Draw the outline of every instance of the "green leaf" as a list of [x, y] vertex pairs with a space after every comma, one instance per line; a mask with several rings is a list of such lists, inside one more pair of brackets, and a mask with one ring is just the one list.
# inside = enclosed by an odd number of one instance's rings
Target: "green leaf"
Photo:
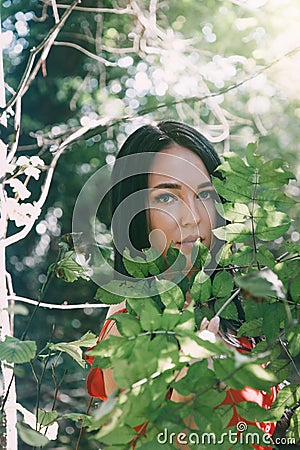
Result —
[[250, 363], [247, 361], [241, 364], [239, 368], [235, 368], [234, 363], [231, 358], [226, 358], [222, 359], [214, 359], [214, 369], [218, 378], [219, 379], [225, 382], [225, 384], [235, 389], [243, 390], [246, 385], [258, 390], [267, 390], [271, 387], [277, 384], [278, 381], [276, 377], [271, 373], [262, 368], [260, 364]]
[[277, 211], [269, 211], [260, 209], [259, 214], [259, 218], [255, 218], [256, 227], [255, 232], [256, 237], [264, 241], [271, 241], [277, 239], [285, 234], [288, 230], [290, 226], [291, 221], [288, 215], [284, 213]]
[[[266, 409], [260, 406], [256, 403], [249, 401], [244, 401], [237, 404], [236, 403], [236, 408], [239, 415], [244, 419], [248, 420], [252, 422], [261, 422], [270, 421], [270, 414], [267, 419], [266, 416]], [[276, 417], [272, 420], [276, 421]]]
[[215, 203], [215, 206], [217, 211], [220, 216], [231, 222], [243, 222], [248, 218], [250, 217], [250, 214], [248, 206], [244, 204], [240, 203]]
[[260, 185], [264, 187], [273, 188], [280, 187], [288, 183], [290, 179], [295, 179], [295, 175], [284, 167], [285, 161], [279, 158], [274, 158], [265, 163], [261, 166], [259, 171], [260, 179]]
[[147, 277], [148, 273], [148, 266], [146, 262], [143, 258], [139, 256], [135, 257], [131, 257], [130, 252], [128, 248], [125, 248], [122, 259], [125, 268], [130, 275], [136, 278], [143, 278]]
[[46, 411], [42, 409], [39, 409], [38, 412], [38, 417], [37, 421], [42, 427], [46, 427], [54, 423], [59, 416], [57, 412], [58, 411]]
[[194, 267], [198, 268], [200, 270], [205, 266], [210, 263], [211, 259], [211, 256], [209, 250], [205, 245], [201, 243], [200, 239], [197, 239], [192, 249], [191, 257], [191, 261]]
[[290, 282], [289, 291], [292, 298], [294, 302], [299, 303], [300, 303], [300, 276], [297, 277]]
[[246, 165], [244, 161], [235, 153], [233, 152], [226, 152], [222, 154], [222, 157], [229, 163], [230, 167], [234, 173], [238, 173], [247, 176], [251, 176], [253, 173], [253, 168]]
[[17, 423], [16, 427], [17, 425], [18, 434], [22, 441], [28, 445], [35, 447], [43, 447], [49, 443], [49, 441], [47, 437], [37, 431], [32, 429], [28, 427], [26, 427], [19, 423]]
[[280, 382], [289, 379], [290, 375], [290, 361], [289, 361], [285, 359], [278, 359], [270, 361], [265, 369], [273, 373], [274, 373]]
[[298, 409], [297, 409], [291, 418], [290, 425], [289, 429], [287, 433], [287, 442], [295, 443], [296, 442], [298, 443], [300, 440], [300, 410]]
[[250, 187], [250, 183], [246, 183], [248, 187], [241, 185], [240, 180], [235, 178], [231, 176], [229, 180], [221, 180], [217, 178], [212, 177], [213, 184], [219, 195], [225, 198], [229, 201], [235, 203], [235, 202], [246, 203], [252, 200], [252, 193]]
[[63, 343], [54, 344], [50, 344], [49, 347], [52, 351], [56, 351], [65, 353], [67, 354], [82, 367], [85, 367], [85, 362], [83, 359], [83, 354], [81, 349], [78, 345], [73, 343], [74, 342], [67, 343], [61, 342]]
[[230, 242], [237, 242], [237, 243], [241, 242], [243, 243], [248, 240], [248, 239], [251, 235], [251, 231], [250, 230], [245, 224], [236, 223], [234, 224], [229, 224], [212, 230], [213, 233], [218, 239]]
[[[233, 302], [230, 302], [225, 308], [220, 315], [220, 317], [231, 320], [238, 320], [238, 315], [237, 310]], [[228, 297], [224, 297], [226, 298], [220, 298], [215, 302], [214, 307], [215, 311], [217, 311], [225, 304], [228, 299]]]
[[217, 380], [215, 375], [213, 371], [208, 368], [208, 364], [206, 360], [196, 362], [189, 367], [187, 372], [185, 376], [178, 381], [174, 382], [171, 386], [180, 394], [186, 396], [192, 393], [202, 392], [209, 388], [211, 388], [216, 384]]
[[261, 155], [257, 155], [256, 152], [258, 148], [258, 144], [257, 142], [255, 143], [249, 143], [246, 148], [246, 159], [249, 165], [255, 169], [256, 169], [260, 168], [263, 164], [263, 158]]
[[7, 310], [9, 314], [20, 315], [27, 316], [29, 313], [29, 311], [27, 307], [23, 305], [17, 304], [12, 305], [5, 308], [6, 312]]
[[136, 336], [139, 334], [143, 331], [139, 321], [134, 317], [133, 316], [126, 313], [117, 313], [110, 317], [110, 319], [114, 320], [116, 322], [117, 328], [119, 332], [122, 336], [130, 337], [131, 336]]
[[281, 418], [286, 408], [292, 408], [296, 405], [299, 400], [300, 396], [300, 385], [290, 385], [286, 386], [278, 392], [277, 396], [274, 402], [269, 411], [270, 411], [271, 415], [279, 419]]
[[183, 293], [179, 287], [177, 285], [170, 281], [166, 280], [156, 280], [156, 285], [160, 293], [160, 297], [162, 302], [166, 307], [170, 307], [174, 306], [177, 307], [177, 310], [183, 308], [184, 302], [185, 301]]
[[257, 260], [262, 266], [266, 266], [272, 269], [274, 268], [275, 264], [275, 259], [272, 253], [266, 246], [262, 245], [258, 247], [258, 250], [256, 256]]
[[89, 276], [87, 274], [87, 268], [79, 264], [75, 259], [77, 255], [75, 251], [69, 251], [65, 253], [65, 257], [55, 264], [51, 265], [49, 269], [53, 270], [57, 277], [62, 279], [67, 282], [73, 282], [81, 278], [86, 279], [84, 280], [89, 280]]
[[212, 294], [216, 297], [223, 297], [230, 296], [231, 292], [232, 291], [234, 286], [233, 277], [230, 273], [225, 270], [222, 271], [217, 273], [214, 278], [213, 280], [212, 287]]
[[140, 319], [140, 323], [143, 330], [149, 331], [153, 331], [157, 329], [161, 326], [161, 312], [156, 302], [151, 298], [144, 298], [142, 299], [127, 299], [127, 302], [132, 309], [136, 312]]
[[22, 364], [31, 361], [35, 357], [37, 348], [35, 342], [27, 340], [28, 341], [22, 341], [14, 337], [6, 336], [4, 341], [0, 343], [0, 360], [9, 363]]
[[289, 197], [284, 193], [279, 190], [266, 189], [262, 190], [258, 190], [256, 197], [256, 202], [263, 207], [264, 207], [265, 203], [267, 202], [274, 205], [276, 208], [283, 209], [288, 209], [292, 207], [295, 203], [295, 201], [293, 198]]
[[171, 244], [167, 251], [166, 257], [167, 263], [170, 269], [174, 271], [179, 271], [179, 272], [184, 270], [186, 266], [186, 257], [176, 248], [175, 248], [173, 243], [171, 243]]
[[249, 246], [244, 245], [238, 249], [236, 253], [233, 253], [231, 260], [231, 263], [236, 265], [239, 266], [249, 266], [252, 264], [254, 257], [253, 252], [253, 248]]
[[99, 287], [96, 293], [95, 298], [103, 303], [108, 304], [117, 304], [122, 302], [126, 298], [143, 298], [148, 295], [151, 295], [150, 290], [148, 286], [145, 281], [127, 281], [113, 280], [103, 286]]
[[154, 276], [160, 274], [166, 269], [165, 264], [164, 258], [162, 256], [157, 250], [152, 247], [148, 249], [144, 249], [143, 252], [145, 255], [149, 273]]
[[85, 414], [79, 413], [66, 413], [68, 414], [63, 414], [61, 417], [65, 419], [69, 419], [76, 422], [80, 422], [84, 427], [91, 425], [91, 424], [94, 419], [94, 418]]
[[290, 354], [294, 357], [298, 355], [300, 351], [300, 325], [297, 325], [297, 326], [293, 328], [288, 330], [286, 333], [286, 338], [289, 344], [288, 347]]
[[233, 253], [232, 252], [232, 243], [224, 243], [221, 248], [218, 252], [216, 259], [218, 261], [219, 265], [223, 267], [225, 266], [229, 266], [231, 263]]
[[238, 337], [243, 336], [248, 336], [250, 337], [259, 336], [263, 334], [262, 326], [263, 322], [263, 318], [262, 317], [260, 318], [254, 319], [250, 321], [243, 323], [239, 329], [237, 335]]
[[86, 348], [91, 347], [95, 345], [97, 340], [97, 336], [94, 333], [90, 332], [86, 332], [80, 339], [70, 342], [74, 345], [78, 345], [77, 346]]
[[202, 302], [206, 302], [211, 296], [211, 281], [210, 277], [205, 274], [204, 272], [199, 272], [194, 279], [190, 292], [191, 296], [194, 301]]
[[284, 295], [281, 290], [281, 284], [278, 278], [275, 273], [268, 269], [268, 270], [252, 272], [244, 275], [236, 275], [236, 284], [253, 297], [258, 298], [263, 297], [278, 297], [282, 298]]

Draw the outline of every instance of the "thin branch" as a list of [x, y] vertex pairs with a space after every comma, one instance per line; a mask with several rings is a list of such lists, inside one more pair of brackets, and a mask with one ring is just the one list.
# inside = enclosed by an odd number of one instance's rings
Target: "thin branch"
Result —
[[51, 0], [52, 7], [53, 11], [53, 15], [55, 20], [55, 23], [58, 24], [60, 19], [59, 17], [57, 5], [55, 0]]
[[109, 61], [87, 50], [81, 46], [77, 44], [71, 42], [57, 41], [52, 45], [57, 46], [61, 46], [70, 47], [76, 49], [87, 56], [105, 65], [105, 66], [116, 67], [117, 65], [118, 64]]
[[[53, 27], [43, 41], [35, 48], [33, 48], [30, 54], [27, 65], [15, 94], [10, 99], [7, 103], [5, 109], [6, 111], [9, 107], [13, 106], [18, 98], [23, 96], [28, 89], [31, 83], [35, 78], [40, 68], [45, 62], [52, 46], [56, 38], [63, 27], [65, 23], [69, 16], [76, 6], [82, 0], [75, 0], [68, 8], [61, 18], [60, 22]], [[33, 68], [35, 59], [38, 54], [42, 50], [42, 55], [41, 55], [33, 70]]]
[[18, 301], [24, 303], [30, 304], [36, 306], [49, 309], [66, 310], [82, 309], [91, 308], [105, 308], [111, 306], [104, 304], [100, 303], [94, 304], [87, 303], [81, 304], [62, 304], [62, 305], [50, 303], [40, 302], [39, 301], [20, 296], [16, 295], [8, 295], [8, 300], [11, 301]]
[[[134, 10], [133, 12], [129, 5], [127, 7], [122, 9], [112, 8], [91, 7], [75, 7], [74, 10], [84, 12], [100, 13], [123, 14], [134, 14]], [[57, 5], [58, 9], [68, 9], [69, 5], [64, 4], [61, 4]], [[44, 4], [50, 5], [50, 1], [48, 0], [43, 0]]]
[[215, 315], [216, 316], [220, 316], [220, 315], [223, 311], [236, 296], [240, 293], [241, 289], [239, 287], [226, 301], [217, 312]]

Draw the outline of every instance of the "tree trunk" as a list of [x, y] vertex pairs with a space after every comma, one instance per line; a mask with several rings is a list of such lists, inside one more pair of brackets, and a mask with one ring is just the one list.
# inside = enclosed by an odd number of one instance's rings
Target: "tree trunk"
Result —
[[[17, 421], [16, 400], [16, 394], [15, 381], [13, 377], [13, 367], [7, 367], [2, 360], [1, 365], [1, 378], [0, 383], [1, 406], [3, 406], [3, 413], [0, 417], [1, 422], [0, 437], [0, 445], [3, 450], [17, 450], [18, 446], [17, 439], [17, 432], [16, 425]], [[0, 229], [0, 340], [3, 341], [5, 337], [11, 335], [9, 315], [7, 308], [8, 304], [6, 277], [6, 249], [4, 242], [6, 230], [6, 225]], [[0, 107], [5, 107], [5, 98], [4, 75], [3, 67], [2, 48], [0, 48]], [[0, 140], [0, 161], [4, 162], [7, 151], [7, 147], [4, 142]], [[0, 118], [0, 124], [6, 127], [6, 117], [4, 112]], [[0, 21], [0, 43], [1, 41], [1, 19]], [[1, 223], [4, 224], [5, 219], [2, 217]], [[0, 189], [3, 189], [3, 185], [0, 185]]]

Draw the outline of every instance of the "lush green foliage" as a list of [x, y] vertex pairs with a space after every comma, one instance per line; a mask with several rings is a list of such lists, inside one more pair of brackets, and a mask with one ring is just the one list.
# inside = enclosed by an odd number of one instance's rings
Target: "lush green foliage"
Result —
[[[224, 162], [220, 168], [224, 176], [223, 180], [213, 180], [217, 191], [228, 202], [216, 204], [219, 213], [231, 223], [213, 233], [225, 242], [218, 256], [218, 266], [214, 276], [207, 276], [206, 271], [208, 250], [198, 243], [196, 262], [198, 270], [189, 287], [193, 302], [184, 309], [185, 292], [173, 281], [163, 279], [156, 270], [164, 268], [162, 260], [147, 261], [147, 250], [144, 260], [131, 258], [127, 252], [123, 259], [128, 271], [139, 280], [128, 283], [115, 281], [99, 289], [96, 297], [106, 304], [119, 303], [121, 298], [126, 300], [127, 313], [113, 314], [120, 337], [112, 336], [98, 344], [89, 354], [96, 357], [93, 367], [112, 368], [115, 381], [119, 389], [95, 412], [89, 427], [95, 439], [111, 448], [130, 448], [128, 441], [137, 440], [137, 448], [148, 448], [146, 443], [156, 443], [158, 434], [166, 427], [169, 433], [179, 433], [186, 428], [185, 419], [192, 415], [201, 434], [212, 432], [220, 439], [232, 415], [232, 405], [219, 406], [225, 396], [225, 389], [216, 388], [220, 380], [233, 389], [243, 389], [246, 385], [264, 391], [288, 379], [292, 384], [282, 389], [273, 407], [268, 411], [250, 402], [242, 402], [236, 407], [240, 417], [253, 421], [276, 421], [280, 419], [286, 407], [295, 408], [299, 401], [298, 389], [299, 373], [294, 360], [299, 354], [299, 296], [295, 287], [300, 274], [299, 247], [287, 243], [284, 255], [277, 255], [272, 243], [288, 231], [290, 220], [284, 210], [293, 201], [281, 190], [294, 176], [281, 160], [264, 161], [255, 145], [250, 144], [247, 149], [245, 162], [233, 153], [224, 155]], [[242, 355], [220, 339], [213, 343], [199, 338], [196, 333], [201, 319], [216, 313], [227, 319], [237, 319], [237, 313], [232, 300], [238, 293], [244, 305], [246, 319], [239, 331], [238, 336], [265, 336], [265, 340], [259, 343], [249, 355]], [[174, 403], [165, 395], [171, 388], [184, 396], [191, 396], [192, 402]], [[298, 416], [297, 410], [287, 435], [299, 440]], [[139, 436], [134, 428], [148, 421], [146, 436]], [[168, 263], [185, 258], [170, 248]], [[178, 374], [186, 365], [188, 369], [185, 376], [178, 381]], [[177, 265], [177, 273], [186, 266], [182, 262]], [[228, 449], [228, 442], [224, 442], [219, 448]], [[213, 371], [207, 361], [213, 360]], [[214, 304], [214, 312], [207, 305]], [[111, 294], [111, 289], [120, 294]]]
[[[50, 194], [36, 227], [26, 239], [8, 249], [7, 267], [13, 278], [15, 293], [48, 302], [87, 302], [93, 298], [97, 286], [85, 282], [88, 268], [80, 266], [72, 249], [65, 249], [47, 273], [47, 266], [55, 260], [61, 235], [70, 231], [72, 210], [76, 197], [86, 179], [101, 166], [112, 161], [119, 145], [136, 124], [173, 117], [204, 129], [221, 151], [230, 147], [243, 155], [246, 142], [261, 136], [261, 152], [275, 158], [281, 155], [297, 169], [296, 157], [299, 153], [299, 90], [297, 63], [298, 0], [257, 2], [217, 1], [173, 0], [169, 2], [156, 2], [157, 11], [148, 11], [155, 2], [141, 1], [131, 2], [135, 9], [118, 15], [114, 10], [117, 3], [107, 0], [101, 4], [107, 11], [74, 10], [51, 49], [47, 60], [22, 99], [22, 115], [18, 149], [20, 155], [40, 154], [49, 163], [54, 149], [71, 133], [96, 120], [113, 118], [112, 122], [93, 128], [67, 150], [63, 160], [58, 166]], [[292, 325], [300, 290], [297, 256], [299, 249], [293, 242], [285, 245], [288, 255], [281, 259], [285, 251], [278, 235], [288, 227], [288, 219], [282, 212], [295, 219], [285, 236], [299, 242], [299, 210], [274, 187], [261, 190], [267, 198], [257, 198], [253, 184], [243, 199], [244, 185], [240, 175], [235, 195], [230, 195], [231, 185], [220, 186], [223, 196], [230, 200], [223, 212], [234, 226], [218, 231], [228, 238], [237, 239], [237, 252], [232, 254], [230, 245], [225, 245], [220, 265], [223, 269], [213, 282], [199, 274], [192, 287], [194, 299], [217, 297], [216, 308], [221, 309], [230, 294], [241, 288], [249, 300], [244, 334], [258, 334], [265, 329], [270, 342], [279, 330], [285, 330], [291, 356], [296, 360], [299, 346], [296, 329]], [[32, 309], [16, 304], [9, 309], [15, 316], [15, 337], [0, 347], [1, 359], [17, 363], [14, 370], [17, 378], [19, 401], [31, 411], [38, 409], [40, 403], [48, 410], [55, 407], [61, 417], [67, 405], [72, 411], [67, 420], [82, 418], [85, 426], [92, 420], [84, 415], [85, 386], [80, 347], [76, 343], [89, 327], [97, 333], [103, 316], [95, 309], [73, 314], [68, 311], [38, 310], [33, 319], [27, 320]], [[60, 18], [65, 10], [59, 3], [71, 5], [72, 1], [46, 3], [41, 0], [5, 0], [0, 4], [4, 47], [4, 62], [7, 100], [17, 90], [29, 57], [55, 25], [54, 7], [57, 3]], [[147, 270], [157, 276], [165, 266], [147, 251], [146, 263], [128, 261], [127, 266], [134, 276], [141, 276]], [[182, 305], [182, 293], [189, 287], [184, 277], [177, 288], [161, 304], [156, 295], [154, 308], [161, 310], [166, 303], [172, 307], [176, 317]], [[102, 208], [96, 230], [106, 244], [110, 243], [108, 208]], [[70, 426], [52, 446], [73, 449], [76, 428]], [[13, 112], [8, 117], [8, 129], [1, 128], [1, 139], [12, 144], [16, 138]], [[20, 424], [20, 437], [30, 445], [44, 445], [45, 439], [34, 433], [25, 433]], [[198, 324], [204, 315], [211, 317], [211, 309], [198, 305], [191, 320]], [[292, 387], [280, 404], [293, 405], [299, 396]], [[184, 261], [171, 250], [168, 259], [179, 272]], [[241, 267], [233, 285], [227, 269], [228, 263]], [[236, 313], [230, 302], [220, 314], [231, 319]], [[83, 0], [80, 6], [93, 8], [100, 5], [93, 0]], [[171, 326], [175, 318], [160, 312], [158, 316]], [[35, 199], [37, 187], [32, 179], [28, 187]], [[99, 448], [98, 441], [83, 442], [84, 447]], [[288, 192], [296, 198], [300, 190], [293, 184]], [[207, 256], [201, 252], [196, 265], [202, 267]], [[268, 179], [268, 166], [257, 168]], [[275, 179], [270, 162], [268, 183]], [[98, 60], [99, 55], [114, 65], [107, 66]], [[31, 426], [39, 430], [42, 420], [36, 420]], [[129, 2], [119, 0], [118, 8], [127, 7]], [[296, 412], [290, 428], [297, 429]], [[69, 344], [58, 344], [61, 340], [70, 342], [69, 354], [65, 350]], [[285, 304], [281, 324], [277, 316]], [[260, 208], [260, 218], [255, 214], [254, 203]], [[268, 313], [276, 320], [273, 330]], [[276, 180], [281, 177], [275, 162]], [[97, 200], [96, 191], [90, 200], [91, 204]], [[70, 362], [70, 353], [80, 364]], [[257, 224], [260, 235], [252, 235]], [[257, 199], [251, 203], [249, 191]], [[24, 327], [28, 337], [22, 342]], [[58, 399], [59, 389], [65, 395]], [[33, 358], [33, 365], [24, 362]], [[8, 232], [16, 231], [11, 224]], [[32, 368], [35, 379], [29, 376]], [[268, 300], [260, 301], [268, 293]], [[275, 352], [271, 357], [275, 366]], [[259, 298], [259, 304], [250, 298]], [[293, 372], [291, 379], [298, 381]], [[177, 309], [172, 303], [173, 294]]]

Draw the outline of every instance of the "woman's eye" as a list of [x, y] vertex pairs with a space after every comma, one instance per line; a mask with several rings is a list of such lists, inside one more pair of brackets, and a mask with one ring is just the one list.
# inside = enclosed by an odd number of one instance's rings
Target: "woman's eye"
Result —
[[214, 198], [215, 196], [215, 191], [213, 190], [205, 190], [198, 193], [198, 198], [202, 200], [209, 200]]
[[163, 194], [161, 194], [155, 197], [156, 202], [161, 203], [168, 204], [166, 203], [171, 203], [175, 198], [171, 194], [165, 193]]

